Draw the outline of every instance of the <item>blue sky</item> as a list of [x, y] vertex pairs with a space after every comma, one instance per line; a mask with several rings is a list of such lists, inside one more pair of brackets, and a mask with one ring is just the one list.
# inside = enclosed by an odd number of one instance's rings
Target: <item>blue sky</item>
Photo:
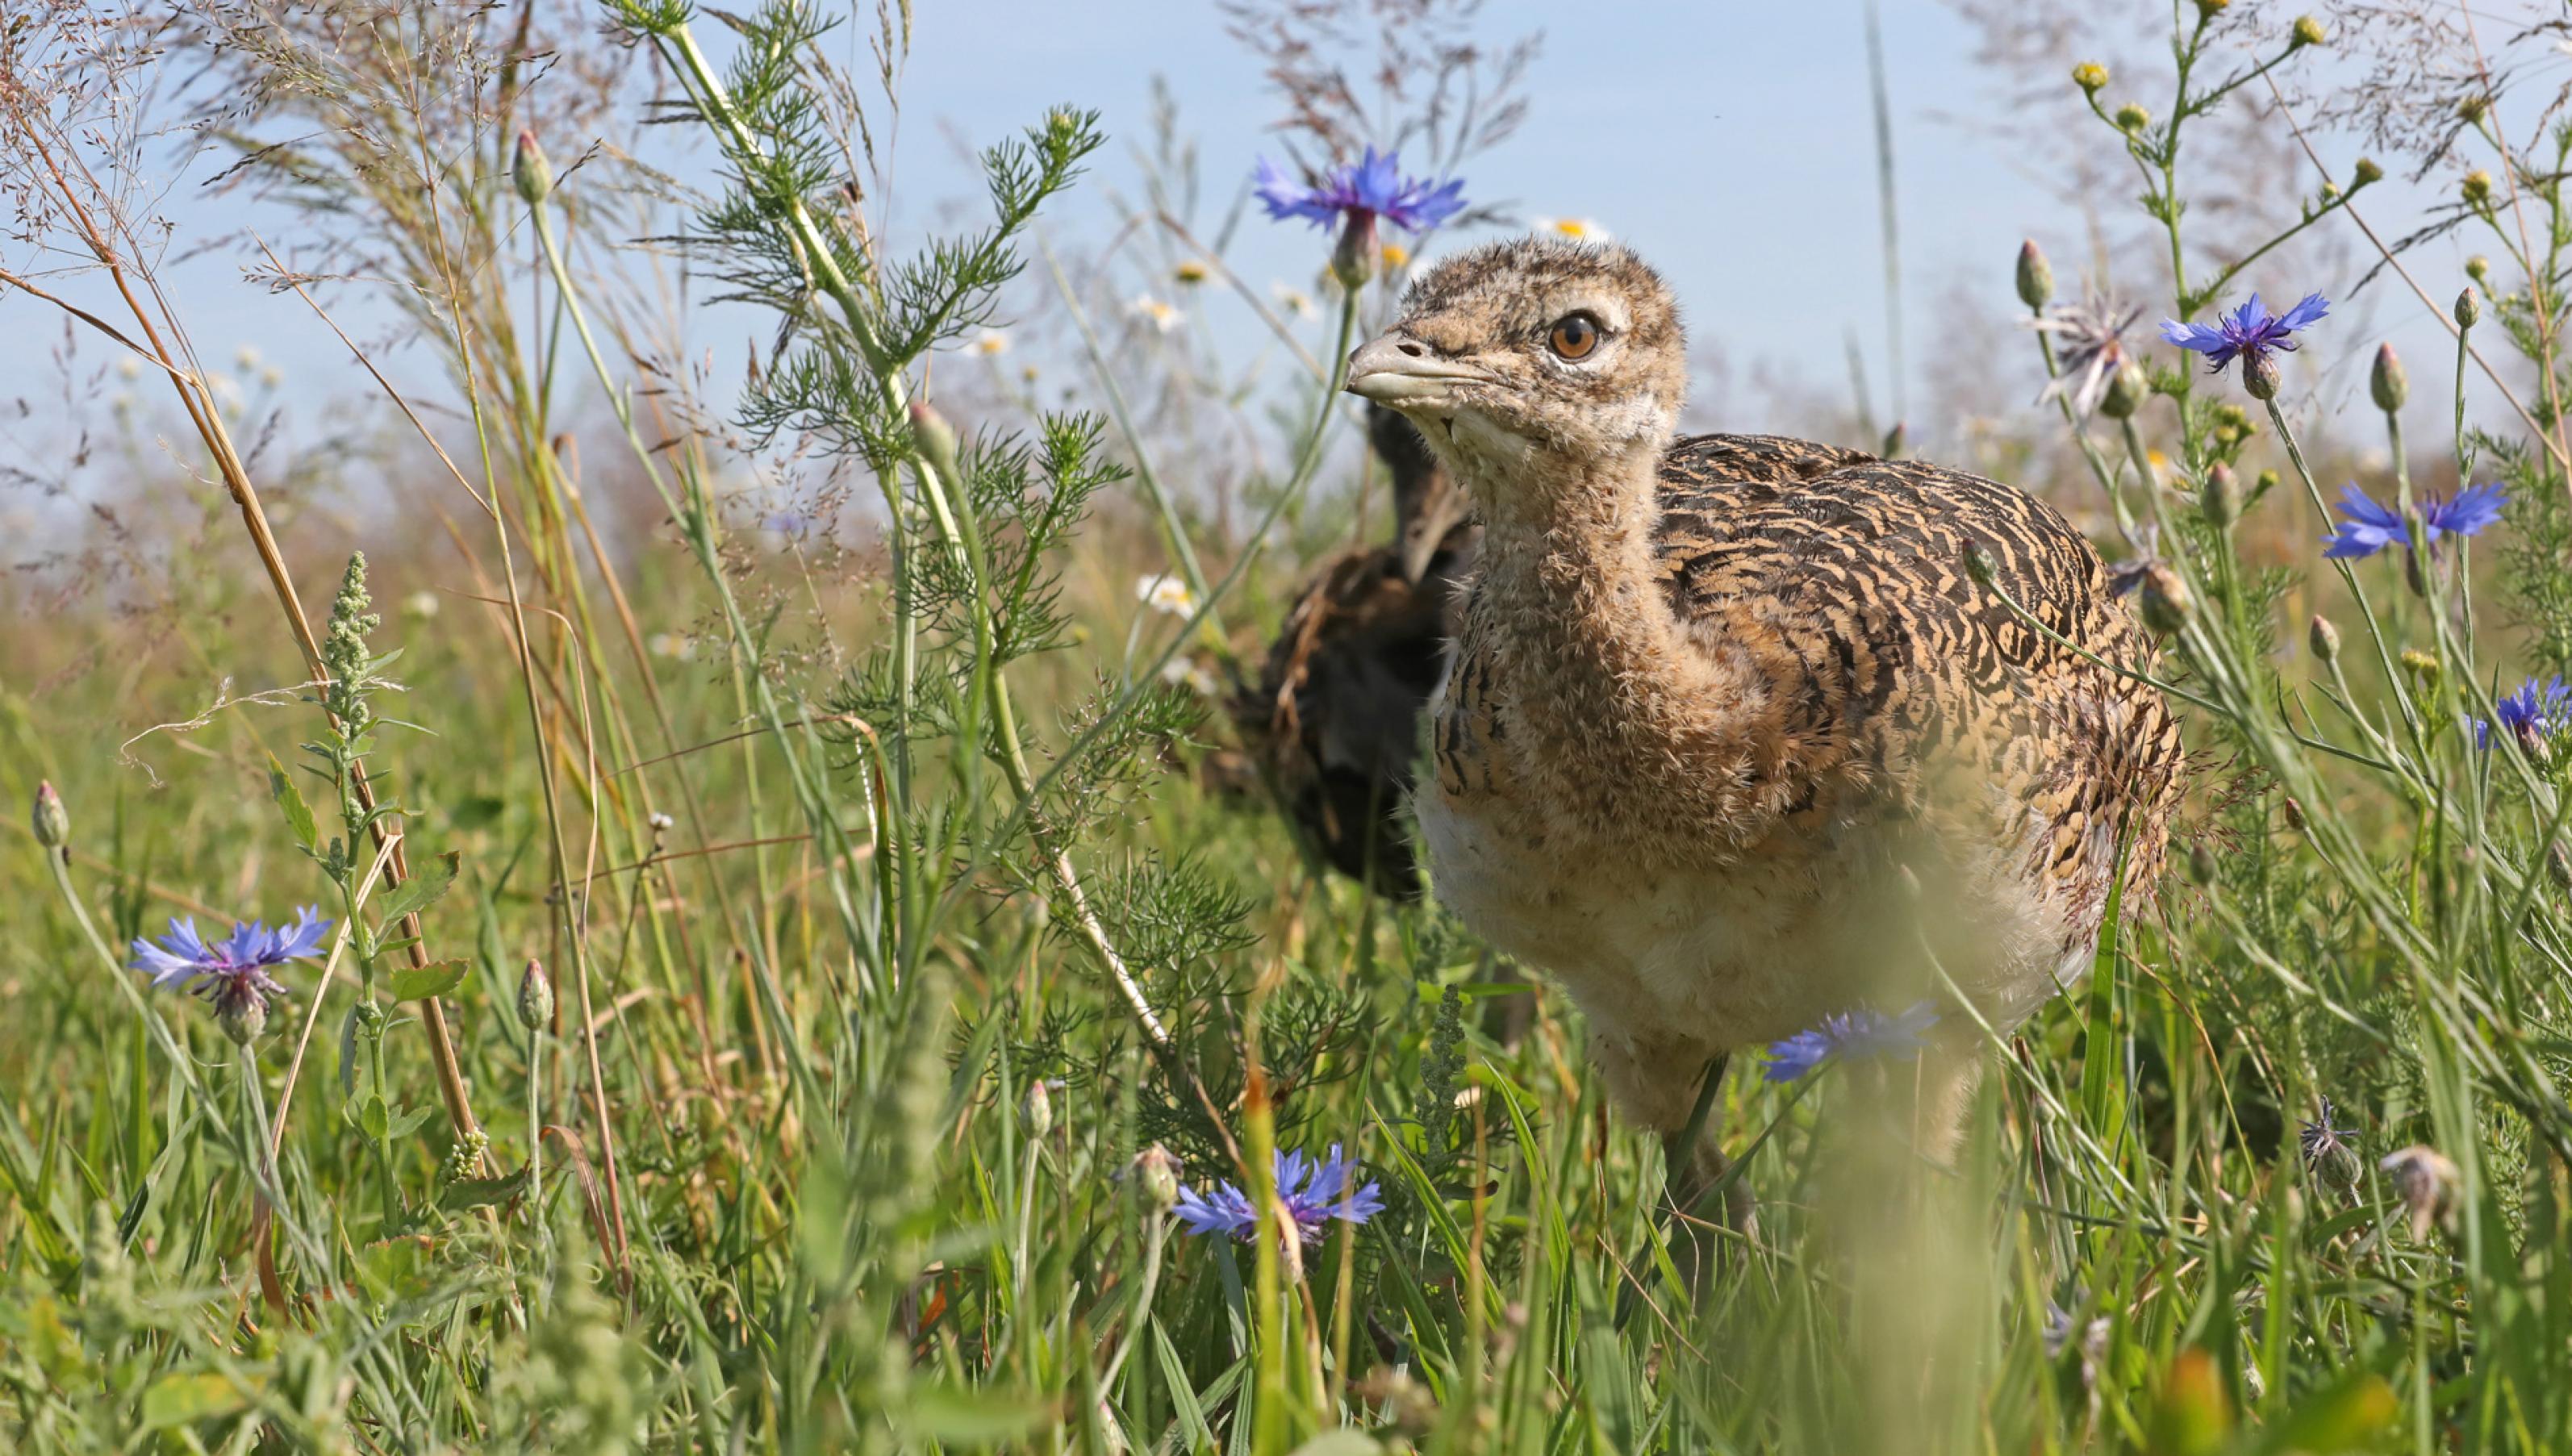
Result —
[[[1528, 82], [1529, 124], [1466, 171], [1471, 196], [1521, 212], [1593, 217], [1660, 267], [1677, 291], [1696, 340], [1715, 346], [1738, 370], [1765, 365], [1844, 399], [1851, 332], [1877, 371], [1884, 357], [1884, 295], [1861, 3], [1845, 0], [1796, 6], [1489, 0], [1483, 33], [1503, 39], [1543, 29], [1543, 53]], [[1114, 224], [1107, 193], [1134, 194], [1133, 149], [1148, 143], [1151, 77], [1165, 77], [1199, 151], [1210, 224], [1265, 148], [1280, 106], [1210, 0], [1127, 0], [1083, 7], [1054, 0], [922, 0], [904, 94], [892, 231], [899, 241], [933, 221], [977, 214], [978, 183], [956, 143], [989, 144], [1063, 100], [1099, 109], [1112, 140], [1088, 184], [1053, 210], [1046, 227], [1069, 245], [1102, 238]], [[2078, 271], [2079, 223], [1990, 136], [1937, 117], [1992, 112], [1990, 79], [1972, 63], [1970, 30], [1942, 4], [1888, 0], [1883, 18], [1896, 135], [1911, 390], [1957, 362], [1938, 357], [1934, 326], [1958, 286], [2010, 312], [2009, 264], [2023, 236], [2047, 239], [2069, 289]], [[175, 272], [203, 357], [222, 365], [248, 345], [283, 373], [293, 438], [311, 438], [328, 403], [365, 394], [343, 351], [300, 303], [243, 281], [238, 254], [197, 258]], [[0, 321], [29, 343], [0, 353], [0, 400], [59, 398], [58, 320], [21, 297], [0, 300]], [[1254, 218], [1244, 224], [1230, 262], [1253, 286], [1310, 280], [1328, 243], [1321, 234]], [[191, 197], [197, 178], [180, 176], [167, 195], [184, 228], [215, 235], [251, 222], [277, 237], [293, 220]], [[0, 420], [0, 463], [20, 464], [54, 447], [43, 409]], [[2444, 387], [2428, 320], [2397, 328], [2421, 387]], [[749, 322], [705, 319], [696, 341], [732, 368]], [[1201, 299], [1202, 322], [1222, 343], [1254, 332], [1248, 313], [1219, 299]], [[863, 23], [840, 32], [854, 70], [866, 71]], [[431, 382], [431, 360], [389, 361], [396, 378]], [[2371, 346], [2353, 332], [2324, 346], [2355, 361]], [[343, 324], [370, 334], [363, 300], [343, 299]], [[2388, 295], [2379, 311], [2398, 322], [2415, 311]]]

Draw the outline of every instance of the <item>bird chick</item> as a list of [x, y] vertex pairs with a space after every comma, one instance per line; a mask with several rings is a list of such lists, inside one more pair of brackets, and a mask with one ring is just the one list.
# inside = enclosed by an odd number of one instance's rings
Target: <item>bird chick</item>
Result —
[[1406, 807], [1421, 746], [1420, 719], [1441, 672], [1446, 645], [1461, 622], [1462, 586], [1481, 534], [1468, 517], [1464, 494], [1403, 414], [1371, 404], [1368, 435], [1391, 476], [1395, 532], [1391, 543], [1350, 549], [1324, 567], [1302, 591], [1268, 653], [1260, 681], [1230, 704], [1244, 742], [1259, 754], [1296, 831], [1333, 868], [1398, 898], [1413, 898], [1420, 887]]
[[[1415, 796], [1435, 893], [1497, 948], [1553, 972], [1586, 1014], [1602, 1079], [1631, 1118], [1670, 1135], [1689, 1125], [1726, 1055], [1864, 1008], [1894, 1013], [1960, 990], [1984, 1020], [2007, 1030], [2087, 972], [2123, 839], [2130, 883], [2147, 894], [2159, 871], [2183, 755], [2176, 723], [2158, 692], [2051, 640], [1967, 574], [1968, 547], [1989, 560], [1991, 579], [2055, 634], [2109, 663], [2142, 669], [2153, 654], [2090, 545], [2056, 511], [2021, 491], [1963, 472], [1776, 436], [1673, 436], [1687, 384], [1684, 331], [1663, 281], [1625, 249], [1531, 239], [1483, 247], [1442, 264], [1414, 283], [1398, 324], [1351, 356], [1348, 389], [1405, 413], [1466, 488], [1486, 531], [1449, 669], [1431, 706], [1435, 776]], [[1913, 1122], [1928, 1149], [1950, 1144], [1979, 1059], [1973, 1018], [1950, 1013], [1922, 1056]]]

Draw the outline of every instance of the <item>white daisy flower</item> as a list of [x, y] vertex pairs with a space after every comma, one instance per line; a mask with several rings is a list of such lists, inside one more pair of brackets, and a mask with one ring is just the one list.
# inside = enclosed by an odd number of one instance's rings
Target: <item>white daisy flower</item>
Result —
[[1137, 296], [1131, 306], [1131, 312], [1153, 326], [1158, 333], [1167, 334], [1184, 321], [1185, 315], [1172, 305], [1147, 295]]
[[1318, 311], [1313, 299], [1309, 294], [1280, 281], [1272, 284], [1271, 293], [1285, 312], [1292, 317], [1306, 320], [1315, 317]]
[[1542, 235], [1556, 236], [1578, 242], [1608, 242], [1612, 235], [1595, 220], [1586, 218], [1564, 217], [1537, 217], [1530, 220], [1532, 230]]
[[1157, 574], [1138, 578], [1135, 590], [1137, 600], [1165, 614], [1183, 617], [1193, 615], [1196, 609], [1196, 602], [1192, 592], [1183, 578], [1168, 574]]
[[994, 329], [983, 329], [971, 342], [968, 347], [974, 353], [988, 357], [994, 357], [1006, 353], [1010, 347], [1010, 341], [1005, 332]]

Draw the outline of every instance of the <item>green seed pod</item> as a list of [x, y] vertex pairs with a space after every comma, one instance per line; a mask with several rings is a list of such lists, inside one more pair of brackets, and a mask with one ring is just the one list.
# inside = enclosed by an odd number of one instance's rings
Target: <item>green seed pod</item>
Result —
[[2407, 399], [2407, 374], [2388, 343], [2380, 345], [2374, 360], [2370, 377], [2370, 394], [2378, 408], [2390, 413], [2399, 410]]
[[67, 846], [69, 828], [67, 812], [58, 794], [49, 781], [41, 781], [34, 802], [32, 819], [35, 836], [40, 845], [50, 849]]
[[2049, 261], [2032, 239], [2024, 242], [2016, 264], [2016, 289], [2020, 301], [2032, 310], [2041, 310], [2053, 297], [2054, 280]]
[[552, 175], [545, 155], [531, 132], [521, 130], [517, 136], [512, 168], [512, 182], [519, 197], [530, 207], [542, 206], [549, 194], [552, 186]]
[[2254, 398], [2264, 401], [2274, 399], [2281, 382], [2281, 375], [2274, 359], [2265, 352], [2252, 352], [2242, 355], [2242, 382], [2245, 390]]
[[516, 1012], [522, 1028], [533, 1031], [551, 1024], [554, 1008], [554, 998], [548, 979], [540, 961], [531, 958], [526, 964], [517, 993]]
[[2479, 295], [2474, 287], [2468, 286], [2460, 292], [2453, 307], [2453, 317], [2460, 330], [2469, 330], [2478, 323], [2481, 310]]
[[2327, 618], [2317, 614], [2312, 617], [2308, 626], [2308, 644], [2315, 657], [2326, 666], [2335, 662], [2340, 652], [2340, 639], [2335, 627]]
[[2238, 522], [2243, 512], [2245, 501], [2244, 489], [2237, 473], [2227, 464], [2218, 462], [2209, 469], [2201, 488], [2200, 501], [2201, 512], [2208, 523], [2219, 529], [2226, 529]]

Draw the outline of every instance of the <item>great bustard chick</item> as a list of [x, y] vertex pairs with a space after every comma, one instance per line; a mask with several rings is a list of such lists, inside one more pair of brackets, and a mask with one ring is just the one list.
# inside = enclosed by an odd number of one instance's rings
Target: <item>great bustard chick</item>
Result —
[[1447, 643], [1461, 623], [1462, 585], [1480, 539], [1461, 490], [1406, 417], [1379, 405], [1369, 405], [1369, 440], [1391, 476], [1394, 532], [1390, 544], [1352, 548], [1326, 565], [1303, 589], [1268, 653], [1260, 681], [1231, 705], [1245, 742], [1261, 755], [1298, 833], [1334, 868], [1401, 899], [1416, 896], [1419, 882], [1406, 810], [1420, 753], [1420, 719], [1439, 677]]
[[[1655, 274], [1625, 250], [1531, 240], [1484, 247], [1439, 266], [1413, 285], [1400, 323], [1352, 356], [1349, 389], [1405, 412], [1468, 490], [1487, 531], [1449, 671], [1433, 706], [1435, 775], [1416, 798], [1436, 894], [1495, 946], [1555, 973], [1587, 1015], [1602, 1077], [1632, 1118], [1669, 1134], [1685, 1126], [1725, 1056], [1865, 1007], [1896, 1014], [1954, 982], [1984, 1019], [2007, 1030], [2088, 971], [2123, 835], [2129, 883], [2147, 894], [2160, 868], [2183, 748], [2161, 695], [2048, 640], [1968, 576], [1968, 546], [1988, 556], [1995, 582], [2056, 633], [2113, 664], [2144, 666], [2152, 647], [2111, 591], [2100, 557], [2058, 513], [2022, 491], [1956, 470], [1755, 434], [1672, 438], [1687, 379], [1683, 337], [1673, 298]], [[1952, 1004], [1917, 1073], [1924, 1143], [1948, 1144], [1975, 1073], [1981, 1034]]]

